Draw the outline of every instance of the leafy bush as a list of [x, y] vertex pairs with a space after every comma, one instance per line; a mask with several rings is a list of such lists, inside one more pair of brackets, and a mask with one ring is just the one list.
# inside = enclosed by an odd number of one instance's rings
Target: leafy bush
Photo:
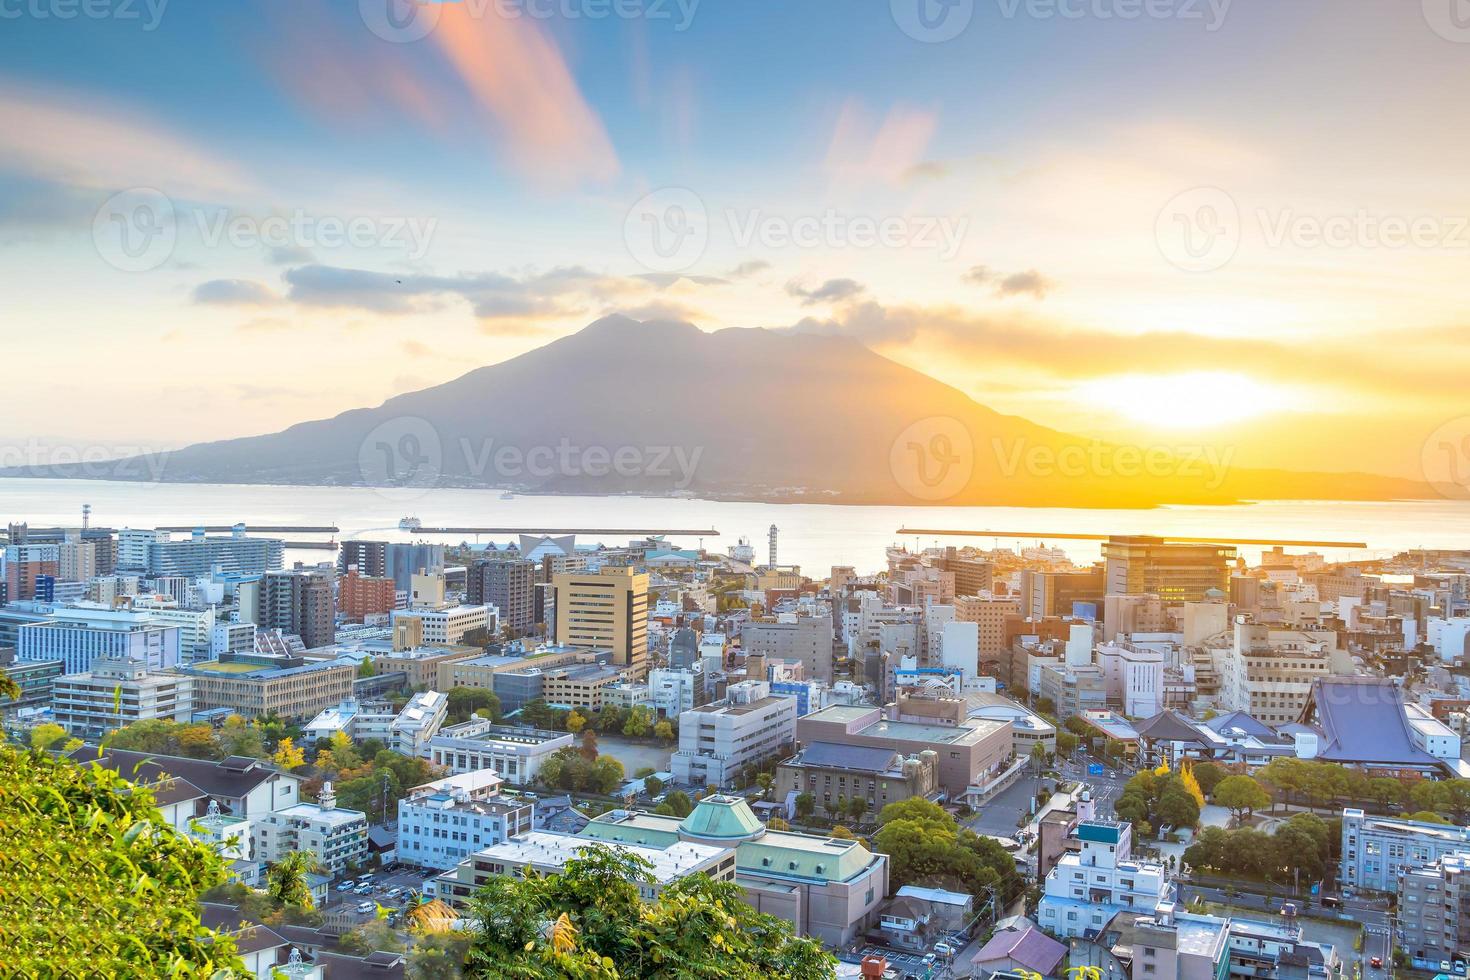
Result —
[[199, 894], [225, 880], [224, 862], [208, 847], [164, 825], [149, 791], [131, 786], [121, 775], [93, 764], [78, 765], [37, 752], [0, 747], [0, 812], [5, 846], [0, 850], [0, 942], [8, 974], [22, 976], [209, 977], [222, 970], [241, 969], [232, 940], [201, 927]]

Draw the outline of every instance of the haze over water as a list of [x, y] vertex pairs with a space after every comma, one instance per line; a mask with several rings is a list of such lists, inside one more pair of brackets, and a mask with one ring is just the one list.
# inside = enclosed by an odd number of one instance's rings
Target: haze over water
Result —
[[[1362, 560], [1417, 547], [1470, 548], [1470, 501], [1357, 502], [1293, 501], [1214, 507], [1166, 507], [1149, 510], [1112, 510], [994, 507], [858, 506], [740, 502], [622, 496], [520, 496], [504, 501], [496, 490], [442, 489], [409, 492], [368, 488], [136, 483], [102, 481], [13, 479], [0, 481], [0, 517], [45, 526], [79, 524], [82, 504], [93, 504], [92, 524], [109, 527], [208, 524], [337, 525], [340, 538], [413, 539], [413, 533], [398, 529], [399, 518], [416, 515], [427, 526], [488, 526], [524, 528], [717, 529], [717, 536], [671, 538], [675, 544], [724, 552], [743, 535], [755, 546], [758, 562], [766, 559], [766, 531], [773, 522], [780, 530], [778, 559], [820, 578], [832, 564], [853, 565], [862, 573], [883, 568], [885, 547], [900, 542], [912, 547], [941, 543], [1017, 547], [1041, 543], [1063, 548], [1074, 561], [1087, 563], [1099, 557], [1099, 543], [1047, 538], [901, 537], [894, 533], [900, 527], [1055, 533], [1146, 534], [1353, 541], [1367, 542], [1369, 549], [1316, 549], [1332, 560]], [[325, 560], [325, 551], [301, 550], [287, 557], [309, 563]], [[1254, 563], [1263, 548], [1242, 547], [1242, 554]], [[456, 545], [464, 536], [441, 535], [430, 539]], [[600, 536], [608, 544], [626, 544], [622, 536]], [[509, 535], [492, 536], [503, 544]]]

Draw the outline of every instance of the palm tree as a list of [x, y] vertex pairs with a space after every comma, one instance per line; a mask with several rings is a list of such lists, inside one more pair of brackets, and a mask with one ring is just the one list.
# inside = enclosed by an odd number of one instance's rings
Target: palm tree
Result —
[[283, 905], [314, 909], [308, 876], [317, 870], [318, 862], [310, 852], [296, 851], [287, 855], [281, 860], [271, 865], [267, 873], [267, 891], [271, 898]]

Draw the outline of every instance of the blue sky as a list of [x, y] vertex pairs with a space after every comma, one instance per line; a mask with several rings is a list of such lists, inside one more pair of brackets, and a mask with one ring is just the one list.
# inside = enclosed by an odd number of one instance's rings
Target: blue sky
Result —
[[[96, 16], [60, 17], [69, 0], [13, 0], [0, 4], [0, 244], [10, 273], [12, 343], [38, 370], [18, 385], [12, 432], [58, 438], [175, 443], [259, 432], [368, 403], [531, 349], [613, 309], [690, 319], [706, 329], [759, 326], [844, 332], [1004, 410], [1107, 438], [1232, 438], [1243, 462], [1333, 464], [1349, 432], [1367, 469], [1412, 474], [1428, 432], [1460, 415], [1453, 380], [1463, 374], [1463, 279], [1470, 252], [1463, 99], [1470, 77], [1470, 36], [1447, 17], [1457, 0], [1297, 0], [952, 0], [966, 27], [939, 44], [904, 33], [918, 7], [946, 0], [618, 2], [644, 16], [588, 18], [613, 0], [554, 0], [548, 16], [509, 16], [491, 0], [432, 5], [415, 14], [438, 19], [423, 39], [392, 44], [369, 28], [394, 0], [327, 3], [94, 0]], [[671, 204], [693, 200], [705, 226], [697, 251], [664, 261], [628, 237], [672, 219]], [[107, 238], [161, 199], [177, 229], [165, 252], [133, 262]], [[1170, 229], [1207, 231], [1220, 208], [1236, 216], [1225, 254], [1182, 255]], [[1431, 222], [1409, 247], [1384, 240], [1383, 221]], [[97, 380], [126, 411], [100, 417], [84, 399]], [[275, 249], [262, 228], [269, 217], [303, 219]], [[322, 222], [363, 226], [362, 239], [341, 245], [319, 230]], [[1328, 435], [1305, 449], [1278, 434], [1305, 423]], [[797, 246], [780, 237], [812, 226], [819, 239]], [[868, 225], [893, 233], [876, 246], [859, 237]], [[1335, 221], [1348, 229], [1342, 242], [1320, 242]], [[1158, 409], [1189, 393], [1189, 410]]]

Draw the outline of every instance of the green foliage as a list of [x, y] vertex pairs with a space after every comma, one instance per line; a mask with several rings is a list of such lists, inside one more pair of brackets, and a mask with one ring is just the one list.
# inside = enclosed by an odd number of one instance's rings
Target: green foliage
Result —
[[693, 802], [685, 791], [676, 790], [668, 794], [665, 804], [670, 808], [672, 815], [682, 818], [687, 816], [693, 811]]
[[66, 731], [62, 726], [52, 723], [43, 723], [34, 727], [30, 733], [30, 744], [32, 748], [44, 751], [66, 737]]
[[1229, 773], [1213, 762], [1203, 761], [1194, 764], [1191, 769], [1202, 792], [1207, 798], [1213, 793], [1216, 787]]
[[1230, 775], [1220, 780], [1216, 786], [1213, 795], [1215, 803], [1230, 810], [1238, 820], [1270, 806], [1271, 796], [1249, 775]]
[[358, 664], [357, 675], [360, 678], [369, 678], [375, 675], [376, 671], [375, 665], [371, 658], [365, 658]]
[[521, 721], [535, 728], [545, 730], [565, 730], [565, 720], [569, 712], [552, 708], [542, 697], [530, 701], [523, 705], [519, 712], [519, 717]]
[[813, 794], [809, 792], [803, 792], [798, 794], [794, 802], [795, 812], [798, 819], [807, 820], [813, 815], [815, 808], [815, 798]]
[[1431, 811], [1419, 811], [1409, 815], [1408, 819], [1413, 821], [1447, 825], [1451, 822], [1438, 814]]
[[1315, 880], [1324, 876], [1335, 863], [1334, 842], [1340, 835], [1340, 825], [1308, 813], [1297, 813], [1270, 835], [1250, 828], [1230, 832], [1218, 827], [1206, 827], [1184, 854], [1184, 861], [1195, 868], [1206, 868], [1222, 874], [1285, 882], [1298, 874], [1303, 881]]
[[463, 975], [462, 966], [466, 960], [470, 943], [470, 938], [457, 932], [431, 934], [419, 937], [406, 962], [406, 975], [409, 980], [458, 980]]
[[645, 792], [650, 796], [656, 796], [664, 790], [664, 783], [657, 776], [649, 775], [644, 778], [644, 784]]
[[813, 941], [795, 938], [788, 923], [755, 911], [742, 900], [739, 886], [695, 874], [665, 887], [654, 902], [644, 902], [639, 888], [652, 883], [647, 862], [596, 844], [568, 863], [561, 875], [490, 878], [471, 902], [476, 926], [469, 955], [469, 976], [500, 980], [676, 980], [719, 977], [734, 980], [818, 980], [834, 977], [834, 961]]
[[212, 849], [167, 827], [154, 807], [154, 796], [145, 789], [132, 787], [121, 775], [93, 764], [79, 765], [42, 754], [0, 746], [0, 812], [5, 846], [0, 849], [0, 925], [7, 975], [25, 976], [210, 977], [219, 971], [241, 969], [232, 939], [205, 930], [200, 923], [199, 893], [224, 881], [225, 865]]
[[294, 906], [310, 909], [314, 907], [308, 876], [317, 870], [317, 859], [308, 852], [297, 851], [288, 854], [281, 860], [271, 865], [267, 870], [266, 893], [274, 901], [283, 906]]
[[629, 737], [642, 737], [650, 733], [654, 724], [654, 717], [648, 708], [641, 706], [635, 706], [629, 710], [621, 730], [623, 735]]
[[538, 775], [539, 781], [548, 787], [577, 792], [591, 792], [606, 795], [616, 792], [624, 780], [624, 770], [621, 763], [610, 757], [602, 756], [590, 760], [576, 748], [560, 749], [545, 760]]
[[1056, 733], [1056, 746], [1058, 755], [1066, 757], [1071, 755], [1075, 750], [1079, 744], [1079, 740], [1078, 736], [1069, 731], [1061, 730]]
[[446, 724], [453, 724], [469, 720], [477, 711], [484, 710], [489, 712], [488, 718], [498, 723], [502, 717], [502, 707], [499, 697], [491, 690], [473, 687], [458, 686], [450, 689], [447, 693], [447, 707]]
[[1173, 773], [1160, 775], [1145, 769], [1129, 780], [1114, 807], [1115, 813], [1122, 819], [1137, 824], [1147, 823], [1156, 828], [1177, 827], [1193, 827], [1199, 821], [1199, 805], [1177, 775]]
[[381, 920], [374, 919], [364, 923], [344, 934], [338, 942], [344, 951], [356, 956], [365, 956], [377, 951], [401, 952], [405, 949], [403, 943], [394, 930]]
[[996, 842], [961, 827], [942, 807], [921, 798], [912, 798], [884, 806], [878, 817], [880, 829], [873, 839], [875, 849], [888, 855], [890, 860], [890, 888], [895, 889], [906, 884], [950, 883], [980, 898], [991, 887], [997, 887], [1001, 899], [1010, 898], [1021, 885], [1013, 857]]

